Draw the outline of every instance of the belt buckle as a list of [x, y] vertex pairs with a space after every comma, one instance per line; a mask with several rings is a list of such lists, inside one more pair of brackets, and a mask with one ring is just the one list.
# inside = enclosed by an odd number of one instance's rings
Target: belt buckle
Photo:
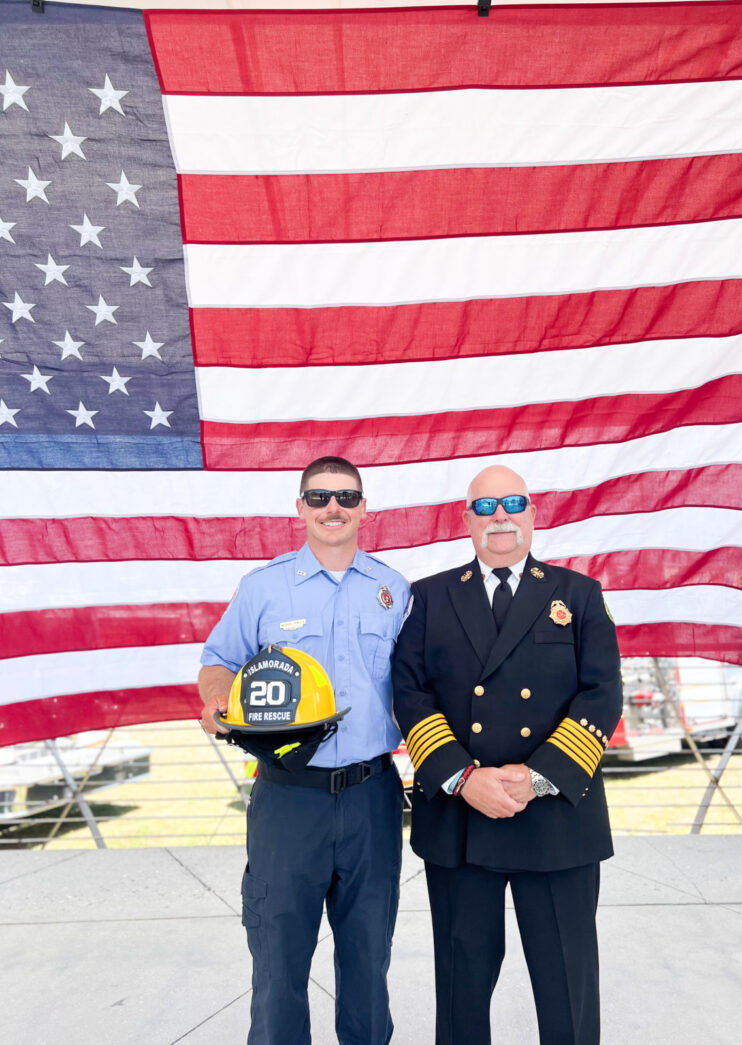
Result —
[[330, 794], [339, 794], [347, 785], [347, 767], [342, 767], [331, 772], [330, 777]]
[[370, 763], [366, 762], [362, 762], [358, 764], [360, 773], [359, 778], [359, 783], [362, 783], [369, 779], [371, 775], [371, 767]]

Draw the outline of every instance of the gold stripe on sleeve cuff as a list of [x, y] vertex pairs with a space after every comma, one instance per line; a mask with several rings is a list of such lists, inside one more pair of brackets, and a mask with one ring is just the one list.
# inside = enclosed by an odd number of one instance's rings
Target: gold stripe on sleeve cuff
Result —
[[560, 724], [559, 728], [563, 728], [571, 733], [583, 744], [587, 746], [599, 760], [603, 754], [603, 750], [602, 746], [594, 735], [574, 720], [566, 718]]
[[410, 732], [407, 738], [407, 749], [414, 766], [417, 771], [426, 758], [438, 748], [456, 739], [455, 738], [444, 716], [439, 712], [416, 724]]
[[572, 760], [577, 764], [592, 778], [594, 771], [587, 763], [583, 762], [581, 758], [576, 755], [568, 748], [554, 735], [547, 740], [547, 742], [551, 743], [561, 750]]
[[594, 775], [603, 755], [603, 749], [595, 737], [585, 728], [581, 724], [570, 718], [565, 718], [547, 741], [555, 745], [587, 772], [590, 777]]

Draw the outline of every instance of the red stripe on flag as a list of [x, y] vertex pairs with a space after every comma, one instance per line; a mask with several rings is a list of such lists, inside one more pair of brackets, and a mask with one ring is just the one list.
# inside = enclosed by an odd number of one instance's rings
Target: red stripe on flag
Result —
[[715, 549], [705, 552], [658, 548], [616, 552], [549, 560], [553, 564], [575, 570], [599, 580], [605, 590], [664, 589], [693, 585], [714, 585], [742, 589], [742, 572], [739, 567], [739, 547]]
[[733, 335], [742, 331], [742, 280], [723, 280], [575, 294], [385, 306], [294, 308], [202, 308], [190, 310], [196, 365], [272, 367], [353, 365], [418, 361], [575, 348], [653, 340]]
[[[3, 565], [40, 565], [57, 562], [102, 562], [162, 560], [267, 559], [299, 547], [304, 539], [304, 526], [299, 519], [251, 516], [247, 527], [242, 518], [99, 518], [0, 520], [0, 547]], [[533, 496], [538, 508], [538, 528], [544, 529], [597, 516], [652, 512], [668, 508], [710, 505], [721, 508], [742, 509], [742, 465], [729, 464], [686, 470], [640, 473], [620, 477], [586, 489], [539, 493]], [[369, 512], [361, 531], [361, 546], [371, 552], [453, 540], [466, 536], [462, 515], [464, 499], [451, 502]]]
[[[0, 657], [16, 657], [65, 652], [203, 642], [226, 608], [226, 602], [169, 604], [162, 606], [125, 605], [31, 611], [0, 616]], [[742, 589], [742, 576], [738, 566], [739, 548], [723, 548], [705, 552], [657, 549], [618, 552], [547, 561], [590, 575], [601, 582], [605, 590], [666, 589], [691, 585], [718, 585]]]
[[196, 684], [75, 694], [3, 706], [0, 727], [0, 746], [67, 735], [79, 731], [118, 727], [150, 722], [187, 719], [200, 719], [202, 705]]
[[144, 16], [162, 90], [167, 93], [202, 94], [291, 94], [395, 92], [470, 87], [523, 87], [658, 83], [742, 77], [742, 28], [736, 3], [705, 2], [674, 4], [671, 19], [650, 4], [499, 7], [486, 19], [478, 19], [474, 7], [335, 11], [278, 12], [260, 11], [146, 11]]
[[109, 649], [203, 642], [224, 611], [226, 603], [178, 603], [139, 605], [114, 605], [74, 608], [57, 608], [0, 614], [0, 658], [6, 658], [92, 649]]
[[621, 626], [617, 628], [621, 656], [668, 656], [675, 657], [686, 656], [699, 657], [742, 665], [742, 632], [737, 627], [692, 623], [666, 622], [662, 623]]
[[253, 423], [202, 422], [202, 445], [206, 467], [213, 470], [267, 470], [280, 459], [282, 469], [302, 469], [307, 462], [328, 454], [345, 457], [360, 467], [486, 455], [494, 451], [505, 453], [625, 441], [689, 425], [733, 423], [739, 419], [742, 396], [742, 376], [723, 377], [700, 387], [667, 394], [609, 396], [575, 402], [540, 403], [506, 408], [395, 417], [385, 416], [344, 420]]
[[179, 179], [184, 241], [192, 243], [265, 243], [367, 241], [578, 231], [717, 220], [742, 216], [742, 167], [737, 154], [621, 163], [406, 171], [375, 173], [252, 176], [180, 174]]

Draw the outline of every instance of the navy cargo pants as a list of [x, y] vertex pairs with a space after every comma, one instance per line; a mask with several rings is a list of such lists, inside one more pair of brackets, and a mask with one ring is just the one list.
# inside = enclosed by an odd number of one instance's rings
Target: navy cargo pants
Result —
[[258, 779], [253, 787], [248, 814], [248, 863], [243, 879], [243, 917], [253, 964], [253, 992], [248, 1045], [309, 1045], [311, 1039], [307, 985], [324, 903], [335, 941], [336, 1031], [340, 1045], [387, 1045], [392, 1034], [386, 979], [398, 903], [401, 850], [402, 786], [394, 767], [337, 793]]

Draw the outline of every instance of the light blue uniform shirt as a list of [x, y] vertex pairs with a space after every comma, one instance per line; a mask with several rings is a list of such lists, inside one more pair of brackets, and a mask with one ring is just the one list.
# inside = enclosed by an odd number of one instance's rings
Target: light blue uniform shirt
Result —
[[[390, 657], [409, 599], [409, 585], [400, 574], [368, 554], [358, 551], [339, 583], [327, 569], [323, 568], [306, 544], [298, 551], [283, 555], [244, 576], [231, 603], [207, 640], [200, 660], [203, 665], [221, 665], [236, 673], [259, 650], [271, 644], [300, 648], [318, 660], [331, 678], [337, 710], [350, 706], [352, 710], [340, 721], [337, 733], [319, 747], [310, 765], [334, 768], [369, 759], [397, 748], [402, 737], [392, 715]], [[392, 598], [388, 609], [380, 597], [385, 586]]]

